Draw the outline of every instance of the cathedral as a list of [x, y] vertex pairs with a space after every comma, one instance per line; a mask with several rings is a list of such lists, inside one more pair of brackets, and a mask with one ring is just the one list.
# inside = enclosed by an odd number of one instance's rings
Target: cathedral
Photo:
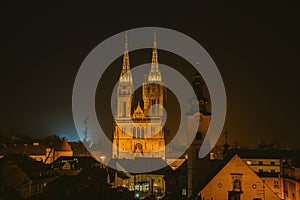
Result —
[[163, 109], [166, 93], [165, 88], [162, 84], [162, 76], [159, 68], [158, 59], [158, 53], [156, 41], [156, 36], [154, 33], [154, 43], [152, 53], [152, 59], [151, 66], [147, 75], [147, 81], [144, 82], [142, 86], [142, 93], [143, 107], [139, 102], [136, 108], [132, 108], [133, 95], [134, 89], [132, 75], [130, 69], [130, 65], [127, 35], [125, 38], [125, 46], [122, 67], [117, 90], [117, 112], [115, 118], [115, 126], [113, 138], [113, 142], [112, 157], [118, 159], [134, 159], [138, 157], [149, 158], [160, 158], [165, 159], [165, 140], [163, 126]]

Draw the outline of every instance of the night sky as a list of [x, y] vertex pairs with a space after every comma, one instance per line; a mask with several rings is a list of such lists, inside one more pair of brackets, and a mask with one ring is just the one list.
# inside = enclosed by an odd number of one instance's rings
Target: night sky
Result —
[[[121, 3], [117, 1], [112, 5], [100, 3], [96, 5], [88, 3], [77, 4], [73, 2], [57, 5], [23, 2], [1, 6], [1, 57], [0, 61], [1, 71], [0, 88], [1, 92], [0, 105], [0, 134], [5, 135], [25, 134], [39, 136], [54, 134], [65, 136], [71, 141], [77, 138], [72, 116], [72, 89], [76, 74], [83, 60], [92, 49], [108, 37], [128, 29], [147, 26], [155, 26], [173, 29], [181, 32], [191, 37], [200, 43], [208, 52], [216, 63], [223, 78], [228, 98], [228, 111], [224, 131], [228, 130], [228, 139], [231, 144], [236, 142], [242, 146], [256, 145], [258, 141], [277, 142], [284, 147], [299, 147], [300, 132], [298, 127], [300, 123], [299, 113], [300, 109], [299, 81], [300, 67], [299, 57], [300, 53], [299, 25], [300, 17], [299, 6], [292, 2], [248, 4], [242, 4], [237, 1], [230, 4], [210, 1], [198, 1], [198, 5], [189, 3], [178, 5], [168, 4], [164, 5], [150, 1], [140, 1], [140, 5], [128, 5], [128, 0]], [[220, 142], [225, 142], [223, 133]], [[121, 69], [117, 67], [116, 74]]]

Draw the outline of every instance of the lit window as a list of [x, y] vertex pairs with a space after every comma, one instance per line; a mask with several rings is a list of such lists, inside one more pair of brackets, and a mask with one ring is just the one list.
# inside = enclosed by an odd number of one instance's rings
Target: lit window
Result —
[[186, 196], [187, 194], [187, 192], [185, 188], [183, 189], [182, 190], [182, 196]]
[[210, 152], [210, 160], [214, 160], [215, 158], [215, 154], [212, 152]]
[[274, 188], [279, 188], [279, 182], [278, 181], [274, 181]]
[[241, 191], [241, 180], [239, 179], [235, 179], [233, 185], [234, 186], [233, 189], [235, 191]]

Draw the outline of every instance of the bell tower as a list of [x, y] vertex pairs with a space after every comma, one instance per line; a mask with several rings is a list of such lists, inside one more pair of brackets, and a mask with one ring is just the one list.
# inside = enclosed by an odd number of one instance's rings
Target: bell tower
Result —
[[132, 95], [134, 90], [133, 83], [132, 75], [130, 70], [130, 66], [128, 48], [128, 38], [126, 33], [125, 40], [125, 47], [124, 51], [122, 68], [119, 80], [119, 83], [117, 93], [117, 106], [118, 104], [117, 111], [117, 118], [121, 119], [129, 119], [131, 116], [131, 111]]
[[[164, 94], [164, 90], [165, 90], [162, 84], [162, 78], [160, 70], [158, 66], [158, 55], [156, 39], [156, 34], [154, 34], [154, 42], [152, 54], [152, 61], [150, 71], [148, 75], [148, 80], [147, 82], [143, 84], [142, 94], [144, 105], [144, 111], [146, 116], [155, 117], [163, 117]], [[154, 106], [155, 104], [160, 105], [158, 106]]]
[[[140, 102], [134, 109], [132, 102], [133, 97], [132, 94], [134, 90], [132, 76], [130, 71], [127, 36], [126, 37], [125, 48], [122, 67], [117, 94], [117, 102], [118, 104], [115, 128], [113, 138], [113, 147], [112, 151], [114, 159], [134, 159], [143, 157], [144, 158], [160, 158], [165, 159], [165, 143], [163, 125], [163, 120], [164, 90], [161, 73], [158, 67], [158, 55], [156, 43], [156, 36], [154, 36], [154, 45], [152, 55], [152, 61], [151, 68], [148, 74], [148, 79], [142, 86], [142, 95], [144, 106], [140, 106]], [[152, 106], [157, 104], [161, 106]]]

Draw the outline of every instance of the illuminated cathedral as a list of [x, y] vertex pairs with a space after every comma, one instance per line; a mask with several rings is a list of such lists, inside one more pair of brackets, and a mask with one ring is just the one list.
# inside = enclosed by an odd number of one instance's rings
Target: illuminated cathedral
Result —
[[121, 73], [117, 90], [117, 112], [115, 118], [115, 126], [113, 138], [113, 147], [112, 152], [113, 158], [122, 159], [133, 159], [138, 157], [151, 158], [160, 158], [165, 159], [165, 140], [163, 128], [163, 108], [166, 94], [164, 86], [162, 84], [162, 76], [159, 68], [158, 59], [158, 54], [156, 40], [156, 36], [154, 33], [154, 43], [152, 53], [152, 59], [151, 66], [147, 75], [147, 81], [144, 82], [142, 86], [142, 92], [143, 108], [139, 102], [136, 108], [132, 108], [133, 95], [134, 89], [132, 75], [130, 69], [130, 65], [127, 35], [125, 38], [125, 46]]

